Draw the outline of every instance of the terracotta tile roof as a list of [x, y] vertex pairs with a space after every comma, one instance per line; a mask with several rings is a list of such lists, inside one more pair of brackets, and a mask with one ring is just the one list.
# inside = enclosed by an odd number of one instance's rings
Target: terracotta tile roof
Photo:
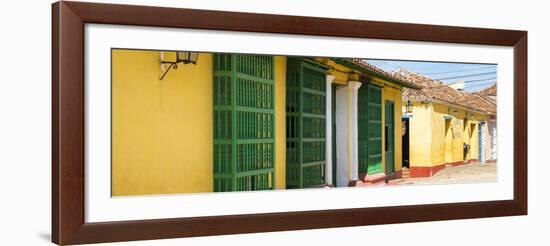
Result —
[[496, 98], [497, 94], [497, 90], [496, 83], [491, 86], [485, 89], [475, 93], [475, 94], [480, 96], [481, 97], [488, 103], [494, 106], [495, 108], [495, 113], [496, 111], [496, 107], [497, 103]]
[[382, 77], [382, 79], [386, 79], [390, 81], [398, 84], [403, 87], [406, 87], [420, 89], [416, 84], [412, 83], [411, 82], [400, 77], [394, 76], [392, 73], [384, 71], [384, 70], [369, 63], [364, 59], [354, 58], [349, 59], [345, 58], [347, 59], [339, 59], [337, 60], [348, 62], [363, 69]]
[[476, 93], [467, 93], [472, 96], [473, 96], [476, 103], [473, 105], [476, 107], [484, 109], [487, 113], [492, 114], [496, 114], [497, 105], [496, 102], [496, 97], [493, 97], [483, 96]]
[[471, 110], [479, 111], [491, 114], [496, 114], [496, 103], [492, 104], [488, 99], [481, 95], [456, 90], [441, 81], [434, 80], [426, 76], [401, 68], [398, 70], [391, 73], [394, 76], [415, 84], [422, 89], [417, 90], [408, 88], [403, 88], [403, 100], [420, 101], [434, 101], [459, 106]]
[[478, 92], [477, 94], [484, 96], [496, 96], [497, 92], [497, 90], [496, 83], [491, 86]]

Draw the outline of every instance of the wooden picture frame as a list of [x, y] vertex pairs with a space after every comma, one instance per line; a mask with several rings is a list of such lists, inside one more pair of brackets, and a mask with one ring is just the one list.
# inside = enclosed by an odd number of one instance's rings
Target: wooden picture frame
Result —
[[[340, 19], [244, 13], [171, 8], [72, 2], [62, 2], [53, 3], [52, 10], [52, 241], [60, 245], [215, 235], [368, 225], [520, 215], [527, 215], [527, 31], [520, 31], [381, 22]], [[513, 200], [364, 208], [240, 215], [145, 220], [116, 222], [86, 223], [84, 217], [84, 156], [85, 134], [84, 71], [84, 23], [91, 23], [218, 30], [363, 38], [506, 46], [513, 47], [514, 58], [514, 182]]]

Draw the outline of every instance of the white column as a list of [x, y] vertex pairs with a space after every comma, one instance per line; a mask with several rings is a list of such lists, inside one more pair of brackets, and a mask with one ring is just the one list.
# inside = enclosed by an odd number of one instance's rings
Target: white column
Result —
[[331, 185], [333, 177], [332, 174], [333, 170], [332, 169], [332, 128], [332, 83], [335, 77], [332, 75], [326, 75], [326, 131], [325, 135], [326, 141], [326, 151], [325, 158], [326, 162], [325, 175], [325, 183]]
[[358, 90], [362, 83], [355, 81], [348, 81], [348, 87], [350, 87], [350, 118], [349, 116], [350, 132], [349, 138], [350, 144], [350, 180], [358, 180], [358, 115]]
[[336, 143], [337, 154], [336, 158], [337, 164], [337, 187], [347, 187], [350, 181], [358, 179], [358, 158], [357, 154], [358, 150], [357, 121], [357, 91], [361, 85], [361, 83], [356, 81], [351, 81], [345, 86], [337, 87], [335, 98], [336, 102]]

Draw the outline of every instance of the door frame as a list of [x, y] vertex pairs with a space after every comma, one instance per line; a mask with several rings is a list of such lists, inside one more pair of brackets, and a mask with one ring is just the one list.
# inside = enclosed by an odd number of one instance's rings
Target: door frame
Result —
[[404, 121], [406, 124], [405, 129], [405, 133], [401, 136], [402, 138], [402, 142], [401, 146], [402, 150], [402, 167], [410, 168], [410, 128], [411, 116], [405, 116], [407, 117], [402, 117], [401, 119], [402, 125]]
[[332, 168], [332, 184], [337, 187], [337, 159], [336, 142], [337, 144], [336, 137], [336, 104], [336, 91], [337, 85], [333, 83], [332, 85], [331, 83], [331, 93], [332, 97], [331, 106], [330, 111], [331, 109], [332, 126], [331, 124], [332, 138], [331, 137], [332, 145], [332, 164], [331, 162]]

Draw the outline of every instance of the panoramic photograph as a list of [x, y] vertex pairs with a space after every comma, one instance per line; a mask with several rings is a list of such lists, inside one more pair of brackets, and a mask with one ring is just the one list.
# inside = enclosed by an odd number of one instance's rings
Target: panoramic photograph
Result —
[[370, 58], [310, 57], [278, 55], [123, 49], [111, 49], [111, 193], [112, 197], [125, 196], [224, 192], [265, 191], [269, 190], [392, 187], [415, 185], [436, 185], [497, 182], [497, 64], [461, 63], [438, 61], [383, 60]]

